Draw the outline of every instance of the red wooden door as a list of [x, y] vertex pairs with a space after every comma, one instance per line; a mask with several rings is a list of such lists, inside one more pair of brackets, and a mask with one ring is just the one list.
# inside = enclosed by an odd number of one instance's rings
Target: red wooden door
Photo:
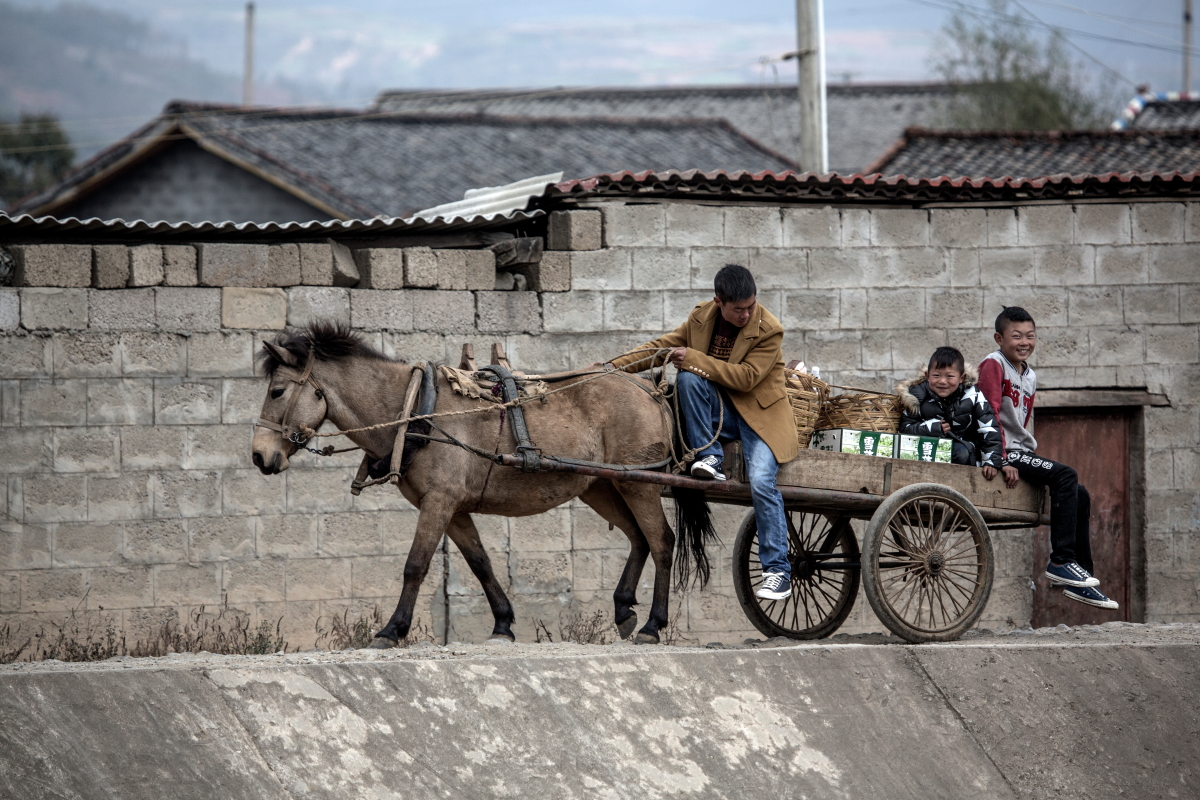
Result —
[[1100, 609], [1065, 598], [1061, 589], [1050, 589], [1043, 570], [1049, 558], [1049, 527], [1038, 528], [1034, 553], [1035, 590], [1032, 615], [1032, 626], [1093, 624], [1130, 620], [1129, 515], [1129, 446], [1130, 416], [1122, 411], [1086, 412], [1038, 412], [1035, 418], [1035, 433], [1038, 443], [1037, 454], [1072, 466], [1091, 495], [1090, 533], [1095, 574], [1101, 581], [1099, 589], [1122, 606], [1116, 611]]

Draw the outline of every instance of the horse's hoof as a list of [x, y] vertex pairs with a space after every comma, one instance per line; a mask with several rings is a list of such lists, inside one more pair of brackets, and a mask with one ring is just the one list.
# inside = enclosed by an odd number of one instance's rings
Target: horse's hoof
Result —
[[658, 636], [639, 632], [633, 638], [633, 644], [659, 644], [660, 640]]
[[365, 649], [378, 650], [382, 650], [394, 648], [398, 646], [398, 642], [384, 637], [376, 637]]
[[638, 619], [636, 612], [633, 612], [624, 622], [618, 623], [617, 628], [619, 635], [622, 640], [628, 639], [632, 636], [637, 625]]

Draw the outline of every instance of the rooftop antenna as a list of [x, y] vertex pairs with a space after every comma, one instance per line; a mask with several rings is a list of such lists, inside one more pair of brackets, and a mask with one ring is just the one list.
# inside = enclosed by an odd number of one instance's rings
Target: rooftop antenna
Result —
[[249, 1], [246, 5], [245, 40], [245, 53], [243, 95], [243, 105], [250, 106], [253, 102], [253, 31], [254, 3]]

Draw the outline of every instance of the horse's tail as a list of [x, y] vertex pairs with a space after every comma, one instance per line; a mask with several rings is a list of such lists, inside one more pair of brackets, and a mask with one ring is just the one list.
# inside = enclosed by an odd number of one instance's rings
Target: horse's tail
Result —
[[675, 561], [676, 585], [685, 588], [697, 582], [702, 589], [710, 579], [711, 566], [706, 550], [706, 544], [717, 541], [717, 535], [712, 522], [711, 513], [705, 494], [702, 490], [673, 487], [672, 494], [674, 499], [677, 537], [675, 548]]

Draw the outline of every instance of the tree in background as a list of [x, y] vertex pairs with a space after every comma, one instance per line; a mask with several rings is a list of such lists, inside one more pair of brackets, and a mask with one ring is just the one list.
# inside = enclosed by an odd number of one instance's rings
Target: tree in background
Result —
[[989, 0], [989, 9], [974, 14], [960, 6], [944, 26], [931, 63], [935, 71], [958, 88], [945, 113], [946, 123], [959, 130], [1018, 131], [1071, 130], [1107, 127], [1105, 91], [1088, 91], [1084, 69], [1065, 54], [1066, 41], [1056, 30], [1044, 41], [1035, 37], [1022, 19], [1010, 13], [1008, 0]]
[[51, 186], [70, 169], [75, 153], [57, 118], [50, 114], [22, 114], [19, 121], [12, 123], [0, 123], [0, 208]]

